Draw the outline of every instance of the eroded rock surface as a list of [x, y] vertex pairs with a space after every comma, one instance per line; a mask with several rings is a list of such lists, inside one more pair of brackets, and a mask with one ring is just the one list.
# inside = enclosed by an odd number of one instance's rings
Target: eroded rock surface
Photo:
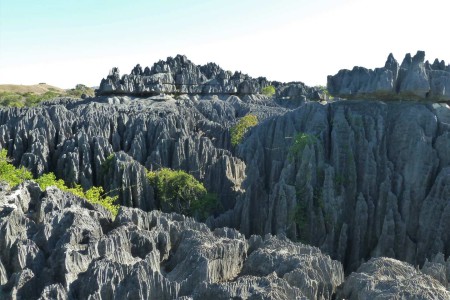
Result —
[[[450, 160], [450, 125], [447, 120], [450, 110], [446, 104], [428, 104], [397, 102], [358, 101], [342, 101], [326, 105], [311, 103], [281, 116], [269, 119], [253, 130], [238, 150], [238, 155], [246, 164], [246, 179], [241, 187], [247, 192], [238, 197], [234, 209], [210, 221], [211, 226], [233, 226], [245, 234], [286, 233], [290, 239], [300, 239], [319, 247], [334, 258], [342, 261], [348, 270], [355, 270], [361, 263], [373, 257], [387, 256], [399, 259], [418, 266], [437, 254], [450, 252], [449, 226], [450, 214]], [[301, 142], [304, 146], [294, 154], [291, 149], [295, 139], [302, 135], [309, 137]]]
[[354, 273], [349, 276], [337, 294], [337, 299], [347, 299], [351, 300], [355, 299], [434, 299], [441, 300], [450, 299], [450, 292], [435, 279], [413, 268], [412, 266], [399, 261], [387, 258], [375, 258], [364, 264]]
[[120, 95], [141, 96], [158, 95], [159, 99], [163, 101], [167, 99], [166, 96], [159, 96], [159, 94], [168, 94], [177, 95], [181, 94], [198, 95], [241, 95], [239, 96], [261, 94], [264, 88], [270, 85], [278, 90], [278, 95], [284, 97], [297, 98], [302, 96], [312, 100], [316, 100], [320, 99], [320, 92], [315, 88], [308, 87], [302, 83], [291, 83], [287, 84], [268, 80], [264, 77], [253, 78], [240, 72], [233, 72], [224, 70], [214, 63], [209, 63], [202, 66], [196, 65], [183, 55], [178, 55], [173, 58], [169, 56], [165, 61], [161, 60], [153, 65], [151, 68], [147, 67], [143, 69], [138, 63], [129, 74], [121, 76], [118, 68], [113, 68], [107, 77], [101, 81], [99, 88], [96, 92], [97, 95]]
[[372, 70], [361, 67], [355, 67], [351, 70], [340, 70], [335, 76], [328, 76], [328, 90], [332, 95], [348, 99], [402, 100], [422, 100], [436, 102], [450, 101], [450, 65], [446, 65], [444, 61], [439, 61], [437, 58], [432, 64], [425, 60], [425, 51], [419, 51], [413, 57], [408, 53], [401, 64], [396, 61], [392, 54], [389, 55], [384, 67]]
[[137, 209], [123, 207], [114, 221], [106, 210], [68, 193], [63, 192], [51, 187], [41, 194], [35, 183], [25, 183], [10, 192], [0, 191], [0, 295], [2, 299], [196, 299], [230, 299], [226, 297], [240, 297], [244, 299], [282, 299], [305, 298], [330, 299], [343, 280], [343, 269], [340, 263], [321, 253], [319, 249], [290, 241], [283, 237], [268, 236], [264, 237], [254, 236], [248, 240], [234, 229], [222, 228], [212, 231], [205, 225], [178, 214], [165, 214], [158, 211], [147, 212]]

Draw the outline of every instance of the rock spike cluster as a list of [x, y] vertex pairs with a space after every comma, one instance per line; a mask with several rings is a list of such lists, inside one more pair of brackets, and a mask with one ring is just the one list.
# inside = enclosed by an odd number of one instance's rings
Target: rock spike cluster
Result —
[[161, 60], [153, 65], [151, 68], [147, 67], [143, 70], [140, 64], [136, 65], [129, 74], [121, 77], [118, 68], [113, 68], [106, 79], [102, 79], [97, 95], [120, 94], [134, 95], [138, 96], [153, 95], [162, 93], [199, 94], [239, 94], [243, 95], [260, 93], [263, 88], [269, 85], [277, 85], [280, 83], [268, 81], [265, 77], [261, 77], [254, 79], [245, 74], [236, 71], [235, 73], [221, 69], [218, 65], [211, 63], [202, 66], [198, 66], [194, 64], [183, 55], [178, 55], [173, 58], [169, 57], [165, 62]]
[[[220, 77], [221, 70], [217, 65], [195, 66], [182, 56], [155, 63], [152, 68], [136, 66], [129, 75], [120, 77], [118, 69], [113, 69], [108, 78], [119, 84], [101, 96], [81, 100], [61, 98], [30, 108], [0, 108], [0, 148], [6, 149], [16, 165], [26, 166], [36, 175], [51, 171], [70, 184], [78, 183], [87, 188], [101, 185], [125, 206], [113, 223], [106, 211], [53, 189], [42, 193], [29, 182], [10, 193], [0, 193], [0, 298], [12, 299], [25, 298], [33, 291], [42, 299], [115, 299], [205, 299], [248, 298], [291, 299], [295, 298], [350, 299], [399, 296], [402, 285], [409, 294], [426, 298], [435, 293], [437, 299], [448, 299], [450, 237], [448, 232], [450, 216], [450, 112], [449, 104], [433, 102], [432, 87], [446, 82], [448, 68], [443, 61], [424, 62], [424, 54], [408, 55], [400, 65], [391, 54], [384, 67], [373, 71], [361, 68], [341, 72], [335, 79], [340, 90], [362, 100], [321, 103], [309, 101], [316, 90], [299, 83], [279, 84], [273, 98], [257, 94], [197, 94], [188, 90], [202, 80]], [[146, 170], [161, 167], [185, 170], [205, 184], [208, 191], [217, 193], [221, 207], [202, 224], [185, 217], [158, 213], [154, 190], [146, 176]], [[138, 93], [141, 80], [154, 75], [187, 84], [171, 86], [175, 92], [160, 96]], [[248, 131], [240, 145], [231, 146], [230, 128], [247, 114], [256, 115], [260, 123]], [[285, 238], [307, 242], [315, 247], [291, 242]], [[384, 101], [403, 98], [425, 101]], [[178, 96], [179, 88], [185, 88], [186, 94]], [[423, 268], [413, 273], [411, 265]], [[251, 80], [239, 73], [236, 78]], [[343, 269], [349, 277], [343, 281]]]
[[270, 81], [263, 77], [253, 78], [239, 71], [232, 72], [224, 70], [218, 65], [214, 63], [210, 63], [200, 66], [194, 64], [185, 55], [178, 55], [173, 58], [169, 56], [166, 61], [161, 60], [155, 63], [151, 68], [147, 67], [143, 70], [140, 64], [136, 65], [129, 74], [121, 76], [118, 68], [113, 68], [107, 77], [102, 80], [99, 87], [96, 91], [96, 95], [120, 95], [137, 96], [141, 97], [158, 95], [162, 93], [167, 94], [212, 95], [238, 95], [242, 96], [249, 95], [261, 94], [263, 88], [271, 85], [278, 89], [278, 96], [285, 97], [291, 99], [303, 99], [320, 100], [323, 96], [318, 89], [309, 87], [300, 82], [295, 82], [287, 84], [275, 81]]
[[372, 70], [361, 67], [355, 67], [351, 70], [340, 70], [336, 75], [328, 76], [327, 85], [329, 92], [334, 96], [349, 99], [396, 100], [415, 100], [435, 102], [446, 102], [450, 101], [450, 65], [446, 65], [444, 61], [436, 59], [432, 64], [428, 61], [425, 61], [425, 51], [417, 51], [416, 55], [412, 56], [408, 52], [400, 65], [395, 59], [391, 53], [388, 57], [384, 67]]

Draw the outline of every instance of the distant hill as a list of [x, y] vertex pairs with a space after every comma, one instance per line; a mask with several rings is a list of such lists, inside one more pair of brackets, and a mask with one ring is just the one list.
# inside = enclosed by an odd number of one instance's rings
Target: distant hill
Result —
[[35, 85], [24, 85], [4, 84], [0, 85], [0, 106], [12, 106], [17, 107], [38, 105], [38, 103], [58, 97], [67, 97], [80, 98], [83, 94], [87, 96], [94, 96], [94, 89], [93, 89], [82, 84], [78, 84], [74, 89], [67, 89], [67, 90], [43, 83], [40, 83]]
[[61, 88], [46, 84], [47, 83], [40, 83], [42, 84], [30, 85], [26, 85], [4, 84], [0, 84], [0, 93], [6, 92], [13, 93], [23, 94], [28, 93], [32, 93], [40, 95], [50, 91], [65, 93], [66, 91], [67, 90]]

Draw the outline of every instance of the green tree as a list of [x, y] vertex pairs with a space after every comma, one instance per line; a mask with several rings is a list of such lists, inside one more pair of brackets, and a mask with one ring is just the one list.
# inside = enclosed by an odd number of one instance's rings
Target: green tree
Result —
[[163, 168], [157, 171], [148, 171], [148, 178], [151, 184], [155, 189], [155, 197], [159, 204], [159, 208], [165, 212], [175, 212], [195, 217], [199, 219], [206, 219], [217, 207], [217, 198], [215, 195], [208, 193], [202, 183], [197, 180], [191, 175], [181, 170], [172, 170], [168, 168]]
[[230, 130], [231, 138], [231, 142], [233, 146], [235, 146], [241, 143], [245, 134], [250, 128], [255, 126], [258, 124], [258, 120], [256, 116], [251, 114], [248, 114], [240, 119]]

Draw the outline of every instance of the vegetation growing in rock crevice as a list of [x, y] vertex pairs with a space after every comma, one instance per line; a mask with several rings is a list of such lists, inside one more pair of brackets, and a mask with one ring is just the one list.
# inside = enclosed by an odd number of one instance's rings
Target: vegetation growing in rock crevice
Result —
[[258, 120], [256, 116], [251, 114], [248, 114], [240, 119], [230, 130], [231, 138], [231, 142], [233, 146], [235, 146], [241, 143], [245, 134], [250, 128], [255, 126], [258, 124]]
[[[117, 215], [119, 207], [116, 203], [117, 197], [106, 196], [102, 187], [93, 187], [86, 191], [85, 192], [79, 184], [71, 188], [67, 187], [63, 180], [59, 179], [52, 173], [48, 173], [34, 179], [34, 181], [39, 184], [41, 190], [45, 191], [46, 188], [50, 186], [54, 186], [60, 189], [60, 190], [68, 192], [85, 199], [89, 202], [95, 204], [99, 204], [111, 212], [114, 218]], [[0, 152], [0, 181], [7, 183], [10, 187], [14, 187], [27, 180], [33, 180], [33, 178], [32, 173], [23, 167], [17, 168], [7, 159], [7, 150], [3, 149]]]
[[318, 85], [320, 86], [315, 86], [315, 87], [318, 91], [324, 95], [325, 95], [326, 100], [333, 100], [334, 98], [329, 92], [326, 86], [324, 86]]
[[301, 132], [295, 135], [293, 144], [290, 146], [289, 151], [289, 158], [290, 160], [294, 160], [295, 158], [300, 156], [307, 145], [313, 145], [313, 144], [318, 142], [318, 138], [312, 135], [305, 133]]
[[271, 85], [270, 85], [268, 86], [267, 86], [263, 88], [262, 88], [261, 92], [262, 94], [270, 97], [274, 95], [276, 91], [275, 87]]
[[165, 212], [174, 212], [183, 214], [194, 217], [200, 220], [204, 220], [218, 208], [218, 203], [217, 198], [214, 194], [208, 193], [202, 183], [197, 180], [191, 175], [181, 170], [172, 170], [168, 168], [163, 168], [157, 171], [148, 171], [148, 178], [151, 184], [155, 189], [155, 197], [159, 205], [159, 209]]
[[106, 158], [101, 165], [101, 171], [103, 175], [108, 173], [111, 168], [113, 164], [113, 161], [115, 157], [115, 154], [113, 153], [106, 157]]

